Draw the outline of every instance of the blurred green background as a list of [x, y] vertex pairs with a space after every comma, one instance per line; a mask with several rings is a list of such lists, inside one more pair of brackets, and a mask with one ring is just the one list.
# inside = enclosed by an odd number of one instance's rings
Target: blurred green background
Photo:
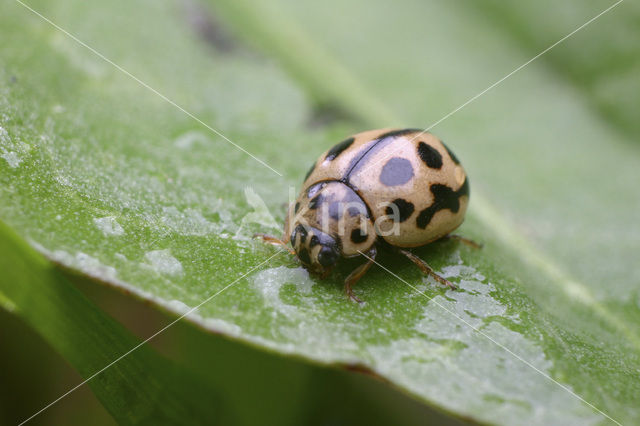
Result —
[[[318, 154], [349, 134], [370, 128], [429, 126], [612, 5], [612, 1], [481, 1], [325, 2], [200, 0], [91, 3], [71, 1], [7, 1], [0, 6], [0, 180], [0, 424], [20, 423], [202, 301], [243, 277], [223, 294], [31, 420], [33, 424], [262, 424], [456, 424], [466, 422], [505, 424], [633, 424], [640, 421], [640, 269], [636, 268], [639, 238], [640, 127], [640, 6], [626, 0], [431, 130], [446, 141], [467, 168], [472, 184], [471, 208], [461, 233], [486, 244], [479, 252], [448, 242], [416, 251], [462, 288], [458, 293], [445, 292], [396, 257], [383, 253], [381, 262], [427, 295], [423, 298], [377, 267], [356, 288], [366, 305], [354, 306], [343, 299], [342, 280], [358, 262], [348, 262], [323, 283], [308, 277], [292, 258], [250, 239], [253, 232], [278, 233], [291, 186], [296, 187]], [[270, 166], [265, 167], [206, 127], [212, 127]]]

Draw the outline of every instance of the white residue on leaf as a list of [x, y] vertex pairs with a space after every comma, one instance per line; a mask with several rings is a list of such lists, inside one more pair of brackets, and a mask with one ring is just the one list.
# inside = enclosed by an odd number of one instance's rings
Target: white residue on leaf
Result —
[[56, 181], [61, 185], [69, 187], [71, 186], [71, 181], [65, 176], [61, 175], [57, 175], [55, 178]]
[[188, 208], [183, 211], [179, 211], [176, 207], [163, 207], [163, 213], [161, 220], [163, 224], [179, 234], [187, 236], [202, 236], [214, 233], [218, 233], [221, 229], [219, 225], [209, 221], [197, 210]]
[[117, 276], [117, 272], [115, 268], [111, 266], [105, 265], [96, 258], [82, 252], [78, 252], [74, 255], [71, 254], [63, 250], [56, 250], [51, 253], [51, 258], [68, 266], [75, 267], [88, 274], [96, 278], [107, 280], [114, 280]]
[[[437, 296], [432, 299], [432, 303], [437, 305], [436, 309], [426, 310], [424, 318], [416, 325], [416, 329], [434, 338], [454, 338], [476, 333], [472, 326], [477, 328], [482, 326], [486, 318], [493, 316], [505, 316], [507, 308], [491, 296], [490, 292], [495, 291], [495, 287], [489, 283], [485, 284], [475, 280], [461, 280], [458, 285], [462, 291], [448, 291], [445, 296]], [[466, 323], [454, 317], [454, 315], [463, 319]], [[445, 307], [449, 312], [444, 312]]]
[[158, 250], [150, 251], [145, 254], [145, 260], [149, 263], [143, 263], [142, 266], [156, 271], [160, 273], [175, 276], [183, 275], [183, 268], [181, 262], [171, 255], [169, 248], [164, 250]]
[[[192, 308], [183, 302], [179, 300], [174, 299], [167, 302], [165, 302], [165, 306], [170, 309], [183, 315], [190, 311]], [[192, 312], [197, 312], [197, 309]]]
[[475, 270], [475, 268], [461, 264], [447, 266], [442, 269], [442, 275], [446, 278], [469, 277], [481, 282], [485, 280], [484, 276]]
[[115, 258], [121, 261], [125, 261], [124, 262], [128, 261], [127, 257], [124, 255], [120, 253], [115, 253]]
[[0, 126], [0, 146], [5, 147], [9, 146], [12, 142], [7, 131], [4, 127]]
[[19, 155], [19, 153], [26, 153], [30, 150], [30, 146], [24, 143], [21, 143], [12, 139], [6, 129], [0, 126], [0, 157], [6, 161], [11, 168], [17, 168], [23, 160]]
[[252, 285], [261, 295], [268, 306], [272, 307], [275, 311], [284, 315], [290, 318], [294, 317], [299, 307], [284, 302], [281, 298], [280, 294], [282, 287], [286, 284], [290, 284], [295, 285], [297, 292], [302, 295], [310, 295], [314, 282], [309, 276], [308, 271], [301, 267], [295, 268], [288, 268], [284, 265], [279, 267], [266, 269], [259, 272], [253, 276]]
[[235, 238], [240, 238], [244, 237], [242, 232], [246, 225], [251, 224], [257, 224], [264, 228], [268, 228], [281, 230], [282, 226], [277, 223], [264, 201], [257, 192], [248, 186], [244, 192], [247, 203], [253, 208], [253, 211], [246, 214], [241, 220], [240, 227], [236, 233]]
[[195, 143], [198, 142], [206, 144], [210, 141], [208, 137], [203, 133], [199, 131], [189, 131], [176, 138], [174, 142], [174, 146], [181, 149], [188, 149], [192, 148]]
[[[183, 315], [193, 308], [178, 299], [167, 300], [157, 296], [157, 294], [145, 291], [138, 287], [116, 278], [116, 269], [103, 264], [97, 259], [82, 252], [73, 255], [63, 250], [50, 251], [31, 239], [30, 243], [39, 251], [49, 258], [70, 267], [74, 267], [92, 277], [112, 282], [119, 287], [159, 305], [165, 306], [166, 308]], [[204, 318], [198, 314], [197, 309], [185, 316], [189, 319], [203, 325], [213, 331], [236, 336], [241, 335], [242, 327], [219, 318]], [[152, 253], [150, 257], [164, 267], [173, 271], [182, 269], [180, 264], [174, 264], [177, 260], [168, 254], [169, 250], [163, 250], [167, 253], [158, 253], [164, 251], [148, 252]], [[122, 261], [129, 261], [123, 254], [116, 253], [115, 257]], [[4, 304], [0, 299], [0, 306], [7, 307], [10, 305]], [[152, 267], [149, 265], [143, 264], [147, 269]]]
[[17, 168], [22, 161], [22, 159], [15, 152], [11, 151], [7, 151], [1, 155], [0, 156], [6, 160], [8, 164], [11, 168]]
[[[459, 289], [428, 299], [423, 297], [424, 307], [422, 318], [415, 323], [414, 330], [421, 336], [393, 341], [390, 345], [376, 345], [367, 347], [376, 370], [399, 384], [444, 406], [464, 412], [475, 412], [480, 409], [496, 422], [506, 419], [521, 419], [528, 424], [575, 423], [576, 416], [580, 416], [580, 424], [592, 424], [600, 422], [603, 418], [541, 373], [552, 375], [552, 364], [539, 344], [521, 333], [508, 327], [508, 323], [518, 324], [517, 316], [509, 315], [507, 307], [491, 295], [497, 289], [472, 267], [463, 265], [460, 259], [459, 264], [445, 267], [441, 274], [458, 282]], [[474, 389], [474, 398], [459, 395], [469, 388]], [[432, 286], [432, 280], [423, 280]], [[421, 298], [412, 298], [417, 303]]]
[[123, 227], [117, 222], [115, 216], [107, 216], [100, 218], [94, 218], [93, 221], [96, 226], [102, 231], [105, 236], [120, 236], [125, 234]]
[[[315, 282], [309, 275], [308, 271], [301, 267], [291, 268], [280, 266], [263, 270], [252, 276], [251, 285], [261, 296], [265, 307], [271, 310], [271, 327], [274, 336], [280, 336], [286, 344], [275, 344], [273, 339], [256, 338], [257, 342], [280, 351], [300, 354], [323, 361], [330, 359], [335, 362], [353, 363], [357, 361], [360, 348], [354, 337], [360, 334], [367, 327], [363, 321], [345, 321], [330, 323], [318, 318], [330, 314], [324, 311], [329, 306], [326, 302], [334, 297], [326, 294], [314, 294], [313, 289]], [[350, 303], [341, 292], [335, 295], [341, 303]], [[359, 308], [354, 306], [356, 314]]]
[[167, 308], [201, 325], [210, 330], [232, 336], [237, 336], [241, 334], [242, 330], [240, 326], [218, 318], [204, 318], [198, 313], [198, 309], [194, 309], [183, 302], [175, 299], [167, 302], [163, 302], [163, 305]]
[[222, 319], [212, 318], [203, 318], [198, 316], [198, 321], [204, 324], [205, 327], [214, 331], [223, 333], [229, 335], [233, 336], [237, 336], [241, 335], [242, 331], [241, 327], [233, 323], [226, 321]]

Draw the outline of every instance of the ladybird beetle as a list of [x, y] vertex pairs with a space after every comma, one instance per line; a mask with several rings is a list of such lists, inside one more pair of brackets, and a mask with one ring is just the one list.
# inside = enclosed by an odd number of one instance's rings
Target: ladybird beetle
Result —
[[[441, 283], [455, 289], [454, 285], [434, 272], [428, 264], [406, 249], [422, 246], [439, 239], [453, 237], [473, 246], [480, 246], [470, 240], [449, 234], [463, 222], [469, 199], [469, 182], [464, 169], [454, 154], [436, 137], [419, 129], [382, 129], [362, 132], [345, 139], [321, 155], [308, 172], [297, 200], [291, 204], [285, 223], [284, 236], [280, 239], [263, 234], [255, 234], [268, 243], [282, 245], [299, 258], [304, 267], [323, 278], [327, 276], [341, 257], [347, 258], [365, 254], [368, 260], [353, 271], [345, 280], [345, 291], [352, 300], [361, 301], [353, 294], [352, 287], [374, 263], [376, 247], [382, 244], [393, 248], [407, 257], [423, 271]], [[287, 242], [294, 248], [289, 250]]]

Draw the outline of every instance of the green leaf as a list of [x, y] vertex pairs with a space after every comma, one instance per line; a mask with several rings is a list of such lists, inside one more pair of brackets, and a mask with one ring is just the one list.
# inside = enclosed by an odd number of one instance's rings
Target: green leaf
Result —
[[21, 317], [84, 376], [90, 379], [89, 384], [116, 421], [122, 424], [154, 424], [203, 423], [212, 418], [228, 421], [233, 420], [223, 406], [223, 398], [210, 385], [158, 355], [145, 345], [137, 348], [140, 343], [119, 324], [98, 310], [47, 261], [0, 222], [0, 267], [4, 272], [0, 285], [3, 306]]
[[[637, 94], [640, 90], [640, 79], [636, 78], [640, 70], [640, 34], [637, 30], [637, 24], [640, 17], [640, 3], [625, 1], [610, 25], [600, 23], [592, 26], [580, 36], [580, 44], [587, 48], [557, 49], [549, 52], [544, 61], [561, 78], [573, 83], [591, 105], [616, 127], [628, 133], [630, 142], [637, 142], [640, 134], [640, 122], [636, 118], [635, 112], [638, 106]], [[487, 20], [500, 27], [517, 40], [521, 47], [534, 56], [544, 45], [550, 45], [565, 35], [573, 28], [586, 21], [611, 4], [596, 0], [581, 2], [565, 2], [559, 3], [550, 1], [517, 3], [506, 3], [493, 0], [485, 0], [480, 2], [468, 1], [468, 6], [477, 6], [478, 11], [486, 15]]]
[[[144, 83], [146, 87], [16, 3], [2, 6], [1, 21], [9, 42], [0, 45], [0, 200], [0, 217], [49, 258], [180, 315], [199, 305], [187, 320], [257, 348], [324, 365], [356, 366], [371, 370], [414, 397], [457, 416], [502, 424], [636, 423], [639, 419], [640, 347], [636, 259], [639, 238], [636, 217], [640, 195], [627, 187], [638, 180], [640, 152], [616, 127], [590, 108], [588, 86], [567, 80], [558, 70], [564, 64], [539, 59], [433, 129], [461, 157], [472, 181], [471, 209], [460, 233], [486, 243], [482, 251], [443, 241], [415, 251], [436, 269], [460, 285], [460, 291], [444, 291], [404, 260], [385, 253], [378, 260], [402, 279], [375, 267], [356, 288], [365, 306], [346, 301], [341, 282], [358, 261], [348, 262], [326, 281], [318, 282], [286, 256], [251, 240], [253, 231], [278, 233], [256, 193], [277, 221], [283, 217], [290, 185], [298, 183], [317, 154], [361, 127], [429, 126], [533, 56], [530, 48], [506, 26], [496, 26], [489, 3], [408, 2], [396, 6], [363, 2], [309, 4], [284, 1], [270, 3], [246, 1], [211, 1], [218, 20], [211, 22], [200, 5], [157, 2], [88, 4], [82, 2], [32, 3], [38, 11]], [[614, 28], [627, 6], [625, 2], [555, 49], [580, 50], [591, 27]], [[148, 89], [153, 88], [284, 175], [283, 179]], [[567, 33], [608, 5], [598, 5], [566, 28]], [[214, 35], [226, 29], [236, 35], [230, 44]], [[530, 6], [546, 18], [543, 4]], [[337, 120], [325, 123], [327, 109]], [[403, 280], [424, 293], [417, 294]]]

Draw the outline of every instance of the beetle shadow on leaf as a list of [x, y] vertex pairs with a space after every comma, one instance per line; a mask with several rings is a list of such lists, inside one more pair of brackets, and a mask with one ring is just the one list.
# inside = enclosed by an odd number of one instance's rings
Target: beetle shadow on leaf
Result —
[[[411, 282], [425, 276], [412, 262], [387, 244], [379, 244], [378, 249], [378, 254], [375, 261], [404, 280]], [[413, 253], [426, 261], [436, 272], [446, 266], [449, 266], [450, 260], [459, 249], [460, 242], [452, 240], [439, 240], [426, 246], [410, 249]], [[354, 287], [357, 293], [367, 294], [381, 281], [396, 280], [402, 282], [378, 265], [374, 266], [362, 277]], [[366, 262], [366, 257], [358, 256], [354, 258], [345, 259], [337, 265], [331, 276], [336, 286], [342, 286], [346, 277], [358, 266]]]

